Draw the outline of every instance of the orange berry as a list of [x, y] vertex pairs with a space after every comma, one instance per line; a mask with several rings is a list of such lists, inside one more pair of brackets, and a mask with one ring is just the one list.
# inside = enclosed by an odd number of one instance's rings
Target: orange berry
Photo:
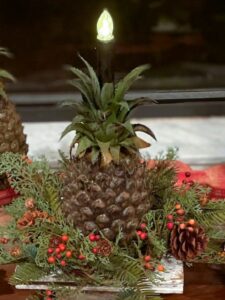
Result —
[[196, 223], [194, 219], [190, 219], [188, 222], [188, 224], [192, 225], [191, 226], [195, 225], [195, 223]]
[[181, 230], [185, 229], [186, 225], [183, 223], [182, 223], [179, 225], [180, 229], [183, 229]]
[[179, 203], [175, 205], [175, 209], [177, 210], [181, 209], [181, 205]]
[[149, 262], [151, 260], [151, 256], [149, 255], [148, 255], [144, 257], [145, 262]]
[[163, 265], [159, 265], [158, 264], [157, 269], [159, 272], [164, 272], [165, 271], [165, 267]]

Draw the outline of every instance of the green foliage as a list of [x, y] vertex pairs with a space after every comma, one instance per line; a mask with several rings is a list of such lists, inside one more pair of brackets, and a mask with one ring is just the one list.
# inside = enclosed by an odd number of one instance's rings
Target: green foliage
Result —
[[39, 279], [46, 274], [44, 270], [39, 268], [38, 267], [38, 266], [32, 263], [23, 263], [25, 264], [18, 265], [16, 268], [15, 272], [12, 276], [9, 281], [11, 285], [23, 284], [27, 284], [31, 282]]
[[[172, 166], [171, 161], [174, 157], [174, 152], [170, 150], [168, 154], [157, 158], [154, 165], [149, 171], [148, 183], [152, 191], [149, 201], [154, 204], [151, 209], [145, 216], [143, 220], [147, 225], [147, 239], [143, 241], [137, 237], [127, 244], [123, 240], [123, 232], [119, 232], [115, 242], [111, 244], [112, 250], [109, 256], [94, 255], [93, 248], [97, 244], [90, 242], [89, 237], [84, 235], [64, 218], [60, 205], [60, 193], [61, 185], [58, 174], [50, 169], [46, 160], [42, 160], [29, 164], [20, 155], [8, 153], [0, 155], [0, 174], [7, 174], [11, 181], [13, 186], [20, 194], [16, 201], [6, 207], [7, 212], [13, 216], [11, 223], [6, 227], [0, 227], [0, 237], [7, 237], [10, 241], [5, 245], [0, 243], [0, 264], [18, 262], [19, 266], [9, 282], [13, 284], [24, 284], [37, 280], [44, 275], [54, 272], [57, 280], [71, 281], [78, 286], [77, 295], [79, 295], [82, 287], [88, 285], [101, 285], [123, 287], [123, 291], [119, 294], [118, 299], [123, 300], [135, 300], [160, 299], [152, 293], [151, 284], [159, 279], [156, 272], [145, 270], [143, 256], [152, 255], [151, 264], [156, 267], [163, 256], [170, 254], [170, 248], [169, 244], [170, 232], [167, 228], [167, 214], [176, 215], [175, 206], [178, 202], [185, 211], [185, 220], [194, 219], [205, 230], [209, 240], [208, 247], [202, 254], [195, 258], [193, 262], [225, 263], [224, 257], [218, 254], [222, 251], [221, 244], [225, 238], [224, 227], [220, 225], [225, 224], [225, 201], [208, 202], [205, 206], [201, 206], [199, 199], [208, 191], [197, 184], [189, 188], [185, 186], [175, 188], [176, 172]], [[68, 235], [69, 239], [66, 244], [67, 249], [71, 250], [73, 254], [69, 261], [65, 256], [65, 252], [62, 253], [63, 257], [68, 263], [66, 267], [62, 267], [59, 260], [53, 265], [48, 263], [48, 252], [52, 239], [60, 240], [63, 234]], [[17, 227], [18, 222], [28, 210], [23, 202], [30, 197], [35, 199], [35, 208], [40, 212], [46, 212], [51, 218], [39, 219], [24, 228]], [[51, 287], [57, 294], [71, 292], [71, 290], [52, 283]], [[10, 249], [16, 245], [21, 251], [21, 255], [17, 257], [11, 256]], [[65, 164], [68, 164], [67, 158], [63, 157]], [[84, 256], [84, 260], [78, 258], [80, 254]], [[115, 148], [114, 155], [117, 156]]]
[[51, 170], [48, 164], [45, 160], [37, 161], [33, 162], [32, 164], [28, 164], [26, 160], [19, 154], [8, 153], [4, 153], [0, 155], [0, 174], [7, 174], [11, 181], [11, 185], [20, 195], [20, 202], [13, 202], [7, 210], [16, 213], [17, 208], [20, 212], [25, 208], [21, 205], [23, 200], [30, 197], [34, 198], [37, 208], [44, 211], [51, 213], [50, 203], [52, 199], [46, 199], [49, 195], [48, 190], [53, 189], [55, 190], [54, 194], [59, 191], [60, 185], [57, 175], [53, 170]]
[[72, 66], [69, 70], [78, 78], [69, 82], [82, 93], [82, 101], [71, 104], [76, 108], [77, 114], [70, 124], [66, 127], [62, 134], [61, 138], [71, 131], [75, 131], [76, 135], [71, 144], [70, 153], [76, 143], [78, 146], [76, 152], [76, 157], [81, 157], [93, 150], [90, 155], [92, 161], [95, 162], [101, 156], [103, 166], [109, 164], [112, 160], [118, 163], [121, 153], [125, 148], [128, 152], [137, 154], [139, 149], [150, 146], [149, 144], [140, 139], [136, 134], [136, 131], [142, 131], [154, 138], [154, 133], [144, 125], [136, 124], [133, 127], [128, 118], [129, 114], [140, 105], [154, 103], [149, 99], [135, 99], [129, 100], [125, 99], [125, 95], [132, 85], [148, 67], [148, 65], [141, 66], [134, 69], [114, 86], [114, 83], [105, 83], [101, 89], [96, 73], [87, 61], [80, 57], [86, 67], [88, 74]]
[[123, 289], [118, 295], [117, 299], [115, 300], [158, 300], [163, 299], [160, 297], [155, 295], [150, 291], [144, 291], [146, 292], [133, 288], [126, 288], [128, 289]]

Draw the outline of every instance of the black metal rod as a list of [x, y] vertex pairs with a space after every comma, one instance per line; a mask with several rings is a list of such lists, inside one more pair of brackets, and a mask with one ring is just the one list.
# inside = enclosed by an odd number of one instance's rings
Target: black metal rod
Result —
[[114, 40], [106, 42], [97, 41], [97, 72], [99, 80], [101, 87], [104, 83], [109, 82], [114, 82], [114, 71], [113, 67], [114, 51]]

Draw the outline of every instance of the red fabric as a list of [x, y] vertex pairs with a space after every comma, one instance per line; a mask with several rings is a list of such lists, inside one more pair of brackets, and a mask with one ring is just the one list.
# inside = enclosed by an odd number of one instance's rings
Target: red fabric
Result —
[[[178, 172], [178, 179], [176, 185], [179, 186], [185, 181], [183, 180], [196, 182], [209, 187], [211, 188], [211, 192], [209, 196], [212, 199], [219, 199], [224, 198], [225, 200], [225, 164], [217, 165], [208, 168], [204, 170], [194, 170], [187, 165], [182, 162], [178, 161], [174, 161], [174, 165]], [[188, 173], [190, 173], [188, 177], [186, 176], [188, 171]]]

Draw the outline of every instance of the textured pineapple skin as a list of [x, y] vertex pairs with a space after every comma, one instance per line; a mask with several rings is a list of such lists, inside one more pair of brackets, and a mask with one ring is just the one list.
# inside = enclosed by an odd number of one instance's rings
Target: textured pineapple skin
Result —
[[86, 235], [91, 232], [96, 231], [101, 231], [107, 239], [114, 240], [120, 228], [123, 231], [124, 239], [128, 240], [134, 236], [137, 228], [142, 218], [150, 208], [149, 196], [150, 192], [146, 186], [145, 181], [148, 171], [145, 164], [140, 163], [139, 159], [125, 159], [118, 165], [112, 162], [106, 167], [100, 167], [99, 163], [93, 164], [88, 160], [84, 158], [77, 159], [68, 164], [68, 168], [64, 174], [64, 181], [62, 193], [62, 209], [69, 222], [71, 222], [77, 227]]
[[1, 99], [0, 100], [0, 153], [9, 152], [19, 153], [23, 154], [27, 154], [28, 150], [28, 146], [26, 143], [26, 136], [23, 132], [23, 128], [21, 120], [19, 115], [16, 111], [15, 107], [9, 100], [5, 101]]

